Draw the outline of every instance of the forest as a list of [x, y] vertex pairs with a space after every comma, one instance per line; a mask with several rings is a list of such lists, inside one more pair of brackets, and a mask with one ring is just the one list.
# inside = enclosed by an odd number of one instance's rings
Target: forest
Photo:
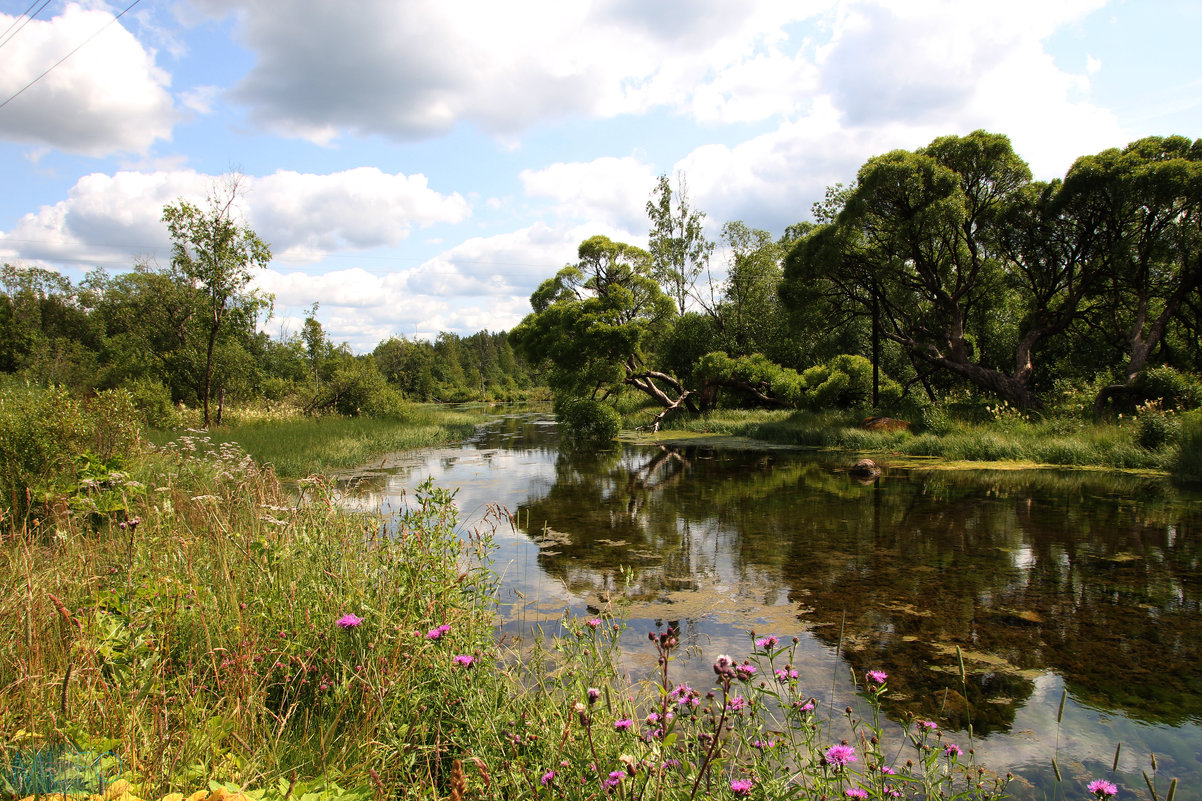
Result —
[[1035, 413], [1084, 398], [1093, 418], [1128, 413], [1150, 402], [1182, 410], [1202, 404], [1202, 346], [1202, 140], [1155, 136], [1077, 159], [1061, 180], [1037, 181], [1005, 135], [978, 131], [872, 157], [847, 184], [832, 185], [808, 216], [778, 236], [736, 220], [722, 223], [717, 241], [707, 239], [704, 212], [691, 205], [685, 175], [661, 176], [650, 194], [648, 249], [595, 236], [580, 243], [577, 260], [543, 282], [531, 297], [531, 312], [512, 332], [442, 333], [433, 342], [393, 336], [360, 356], [328, 339], [312, 305], [300, 331], [263, 334], [273, 299], [251, 288], [252, 271], [270, 262], [270, 246], [231, 214], [236, 182], [215, 193], [205, 208], [180, 199], [162, 214], [175, 247], [169, 266], [140, 264], [117, 276], [96, 269], [77, 284], [47, 268], [5, 265], [0, 272], [0, 371], [19, 382], [66, 387], [78, 395], [124, 387], [154, 427], [180, 404], [203, 410], [204, 424], [219, 423], [227, 403], [289, 403], [311, 414], [386, 415], [403, 401], [517, 400], [550, 394], [568, 422], [619, 418], [656, 429], [672, 414], [697, 415], [718, 408], [861, 409], [915, 419], [927, 408], [969, 398]]

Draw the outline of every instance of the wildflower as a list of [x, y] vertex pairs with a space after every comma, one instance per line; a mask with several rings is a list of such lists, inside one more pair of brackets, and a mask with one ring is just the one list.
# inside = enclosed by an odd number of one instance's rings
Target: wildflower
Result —
[[871, 670], [866, 673], [867, 678], [874, 683], [878, 685], [883, 685], [887, 679], [887, 675], [884, 671], [876, 670]]
[[799, 676], [798, 671], [790, 668], [779, 668], [774, 671], [774, 674], [778, 682], [782, 683], [786, 683], [791, 680], [796, 680]]
[[587, 689], [587, 695], [589, 703], [591, 704], [595, 703], [598, 699], [600, 695], [600, 690], [597, 688], [591, 687]]
[[468, 655], [458, 655], [453, 658], [455, 664], [465, 667], [470, 667], [475, 661], [475, 657]]
[[713, 665], [713, 669], [716, 675], [721, 676], [735, 676], [736, 662], [728, 655], [722, 654], [717, 657]]
[[755, 666], [748, 664], [741, 664], [735, 667], [738, 677], [744, 681], [750, 681], [755, 675], [757, 671]]
[[886, 765], [881, 765], [881, 773], [887, 775], [896, 775], [897, 771], [890, 766]]
[[614, 726], [615, 731], [625, 731], [631, 728], [633, 724], [633, 720], [628, 718], [623, 718], [615, 721]]
[[441, 638], [450, 631], [451, 626], [448, 624], [443, 624], [426, 632], [425, 638], [432, 640], [437, 640]]
[[728, 701], [727, 709], [734, 712], [740, 712], [748, 706], [748, 701], [740, 695], [738, 695]]
[[736, 797], [749, 797], [754, 783], [752, 779], [738, 779], [731, 781], [731, 789]]
[[365, 620], [352, 613], [348, 613], [337, 620], [335, 625], [340, 628], [345, 629], [358, 628]]
[[778, 637], [770, 635], [770, 636], [765, 637], [755, 640], [756, 647], [767, 650], [775, 648], [779, 642]]
[[775, 747], [776, 743], [775, 741], [770, 739], [766, 741], [757, 740], [752, 742], [752, 747], [756, 749], [763, 750]]
[[963, 753], [962, 749], [954, 743], [947, 743], [944, 747], [944, 755], [954, 758], [962, 755]]
[[625, 771], [612, 771], [603, 782], [603, 785], [609, 790], [611, 790], [619, 785], [622, 780], [626, 777]]
[[1112, 797], [1117, 795], [1118, 789], [1114, 783], [1101, 779], [1097, 779], [1087, 784], [1087, 790], [1099, 799]]
[[867, 799], [869, 794], [863, 788], [855, 787], [845, 789], [845, 794], [848, 798]]
[[601, 619], [597, 618], [587, 619], [586, 624], [590, 629], [595, 630], [599, 628], [602, 623]]
[[542, 786], [547, 786], [551, 784], [557, 774], [554, 770], [549, 770], [541, 776], [540, 782]]
[[838, 768], [842, 768], [851, 763], [858, 761], [855, 749], [844, 743], [834, 745], [827, 750], [825, 754], [827, 762]]
[[916, 720], [917, 725], [927, 730], [933, 731], [937, 729], [937, 725], [934, 721]]

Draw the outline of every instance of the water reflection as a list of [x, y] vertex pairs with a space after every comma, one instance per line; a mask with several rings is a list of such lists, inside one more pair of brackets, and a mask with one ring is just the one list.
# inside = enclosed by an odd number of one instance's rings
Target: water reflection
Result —
[[[1067, 471], [951, 471], [894, 467], [866, 485], [848, 475], [849, 459], [781, 451], [734, 451], [706, 447], [622, 446], [603, 452], [560, 454], [547, 420], [504, 418], [464, 447], [401, 456], [366, 477], [369, 503], [399, 503], [398, 494], [428, 476], [459, 491], [459, 506], [470, 518], [495, 501], [513, 511], [519, 529], [500, 538], [497, 562], [511, 600], [509, 630], [556, 617], [566, 607], [579, 615], [623, 597], [635, 630], [630, 655], [636, 670], [646, 649], [637, 644], [656, 620], [679, 620], [683, 639], [711, 657], [720, 650], [745, 651], [748, 628], [800, 635], [800, 666], [819, 697], [833, 706], [856, 701], [845, 670], [885, 669], [890, 675], [889, 714], [895, 718], [912, 713], [986, 736], [977, 751], [988, 761], [1017, 767], [1037, 787], [1044, 785], [1060, 692], [1070, 696], [1061, 735], [1061, 764], [1071, 771], [1108, 770], [1115, 742], [1124, 741], [1123, 770], [1137, 772], [1153, 749], [1168, 774], [1202, 780], [1198, 721], [1202, 714], [1200, 504], [1155, 480]], [[957, 647], [963, 655], [968, 688], [960, 684]]]

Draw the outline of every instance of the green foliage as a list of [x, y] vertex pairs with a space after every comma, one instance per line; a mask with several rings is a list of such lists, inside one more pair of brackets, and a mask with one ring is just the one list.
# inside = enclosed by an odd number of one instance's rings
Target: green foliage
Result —
[[1161, 408], [1184, 411], [1202, 406], [1202, 378], [1195, 374], [1185, 373], [1168, 366], [1159, 366], [1149, 368], [1141, 373], [1134, 383], [1135, 393], [1142, 397], [1141, 401], [1158, 401]]
[[79, 455], [87, 452], [93, 454], [89, 459], [104, 462], [135, 448], [139, 438], [136, 411], [128, 394], [122, 391], [102, 393], [87, 404], [74, 400], [65, 389], [16, 387], [0, 390], [0, 506], [5, 518], [60, 514], [69, 496], [80, 489], [79, 468], [89, 466], [90, 461], [78, 462]]
[[575, 398], [566, 400], [556, 405], [556, 413], [562, 430], [570, 443], [577, 445], [609, 443], [615, 439], [621, 428], [621, 416], [612, 405], [588, 398]]
[[1180, 423], [1180, 432], [1176, 451], [1173, 457], [1171, 468], [1174, 477], [1180, 480], [1197, 482], [1202, 481], [1202, 412], [1194, 411], [1182, 416]]
[[1144, 407], [1138, 415], [1136, 442], [1143, 448], [1154, 451], [1164, 448], [1175, 440], [1179, 431], [1179, 422], [1172, 414], [1155, 407]]
[[349, 416], [364, 414], [375, 416], [397, 415], [403, 413], [403, 403], [400, 393], [388, 383], [370, 357], [342, 359], [324, 384], [317, 391], [307, 407], [308, 411], [332, 411]]
[[143, 424], [149, 428], [170, 428], [176, 424], [179, 416], [172, 402], [169, 390], [160, 382], [152, 378], [144, 377], [131, 380], [122, 387], [129, 395], [136, 410], [140, 413]]

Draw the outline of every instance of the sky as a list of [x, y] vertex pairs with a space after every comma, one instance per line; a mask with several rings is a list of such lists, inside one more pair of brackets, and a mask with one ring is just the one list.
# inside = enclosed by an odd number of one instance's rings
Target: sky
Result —
[[[165, 0], [83, 0], [0, 0], [0, 262], [56, 268], [76, 281], [97, 266], [112, 274], [171, 261], [162, 208], [182, 198], [202, 205], [231, 172], [240, 174], [238, 213], [272, 248], [273, 261], [253, 279], [276, 299], [265, 332], [295, 336], [311, 303], [331, 339], [364, 353], [389, 336], [432, 339], [440, 332], [508, 331], [529, 311], [529, 294], [574, 258], [578, 244], [595, 233], [646, 247], [646, 205], [659, 174], [683, 180], [692, 205], [705, 212], [708, 236], [717, 241], [723, 222], [737, 220], [775, 234], [806, 218], [829, 184], [851, 182], [865, 159], [894, 149], [922, 147], [938, 136], [982, 129], [1007, 134], [1039, 180], [1061, 177], [1076, 158], [1151, 135], [1202, 137], [1202, 59], [1196, 54], [1202, 7], [1196, 0], [665, 0]], [[720, 279], [727, 255], [718, 247], [712, 269]]]

